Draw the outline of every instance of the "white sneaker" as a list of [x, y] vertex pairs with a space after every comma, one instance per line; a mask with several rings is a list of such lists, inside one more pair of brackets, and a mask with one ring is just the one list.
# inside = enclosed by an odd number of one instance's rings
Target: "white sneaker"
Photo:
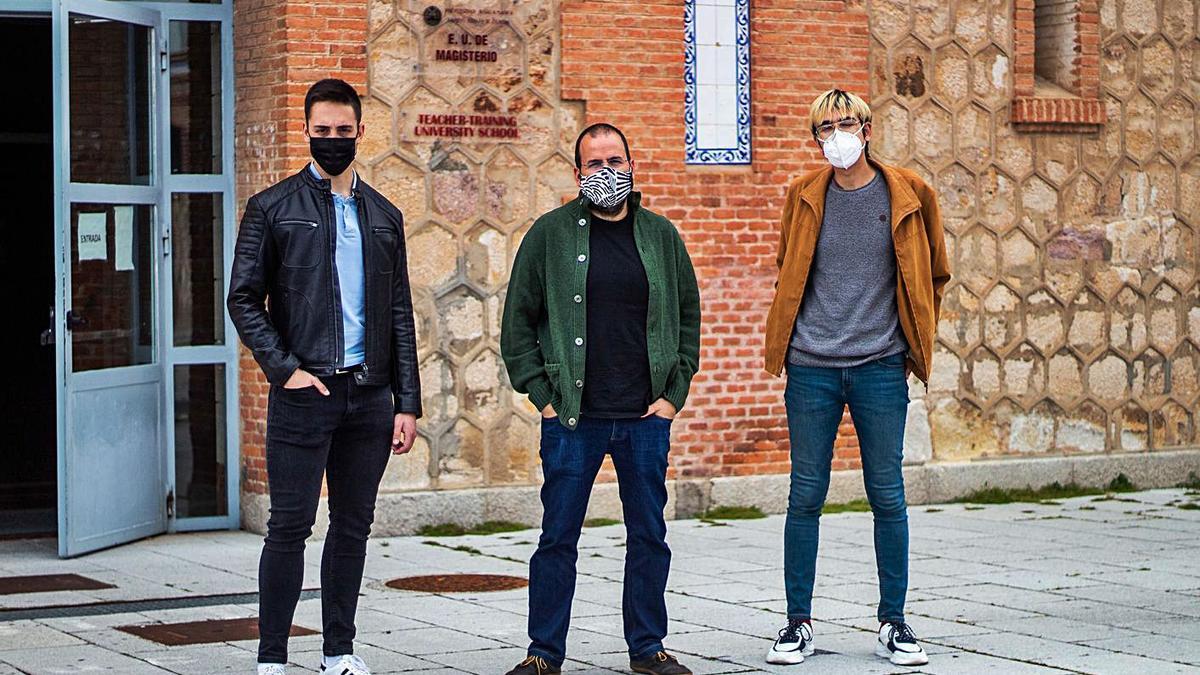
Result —
[[799, 619], [790, 619], [786, 628], [780, 630], [778, 638], [768, 653], [766, 659], [767, 663], [779, 665], [790, 665], [802, 663], [806, 656], [811, 656], [814, 652], [812, 627], [810, 622]]
[[259, 663], [257, 666], [257, 675], [286, 675], [286, 669], [284, 664], [272, 663]]
[[371, 675], [370, 671], [361, 658], [356, 655], [342, 655], [333, 657], [323, 657], [321, 667], [321, 672], [331, 675]]
[[879, 631], [875, 652], [877, 656], [888, 659], [892, 663], [896, 665], [908, 666], [925, 665], [929, 661], [927, 656], [918, 642], [909, 624], [898, 622], [881, 624]]

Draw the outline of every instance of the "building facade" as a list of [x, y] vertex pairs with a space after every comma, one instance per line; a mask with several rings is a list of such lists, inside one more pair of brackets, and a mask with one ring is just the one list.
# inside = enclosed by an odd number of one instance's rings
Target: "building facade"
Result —
[[[1196, 190], [1197, 4], [1193, 2], [878, 1], [788, 2], [467, 2], [438, 5], [407, 0], [366, 2], [251, 2], [234, 5], [239, 79], [239, 198], [295, 169], [305, 156], [298, 111], [307, 82], [333, 72], [362, 88], [367, 129], [357, 168], [404, 210], [417, 309], [426, 411], [414, 453], [393, 462], [384, 481], [380, 526], [396, 532], [439, 520], [536, 517], [537, 413], [509, 388], [498, 353], [498, 320], [511, 258], [533, 218], [575, 194], [571, 170], [574, 136], [586, 123], [609, 121], [628, 133], [647, 205], [677, 222], [696, 264], [704, 308], [702, 365], [687, 409], [676, 424], [672, 465], [678, 516], [715, 503], [743, 502], [781, 511], [788, 461], [781, 382], [761, 371], [761, 329], [772, 292], [779, 213], [788, 180], [822, 163], [808, 135], [807, 102], [833, 85], [867, 94], [875, 110], [873, 157], [915, 169], [939, 190], [955, 278], [947, 290], [930, 386], [914, 383], [907, 444], [915, 499], [934, 499], [991, 481], [1092, 481], [1122, 470], [1145, 483], [1163, 483], [1196, 462], [1195, 456], [1170, 451], [1197, 447], [1196, 415], [1200, 402], [1200, 311], [1197, 280]], [[265, 386], [245, 355], [242, 361], [242, 488], [248, 504], [262, 504]], [[696, 135], [703, 136], [706, 85], [731, 85], [735, 98], [706, 104], [728, 114], [747, 90], [749, 116], [708, 117], [748, 132], [749, 152], [717, 162], [696, 161]], [[857, 449], [848, 417], [837, 442], [836, 469], [856, 468]], [[705, 80], [705, 59], [730, 68], [731, 77]], [[601, 486], [593, 509], [613, 512], [612, 492]], [[1005, 458], [1045, 459], [1016, 469]], [[261, 508], [248, 507], [246, 522], [261, 523]], [[851, 472], [834, 489], [853, 493]]]
[[[428, 523], [538, 519], [537, 412], [510, 389], [499, 354], [499, 321], [511, 259], [534, 218], [574, 196], [573, 145], [579, 129], [600, 120], [628, 134], [645, 204], [676, 222], [693, 258], [703, 297], [702, 367], [674, 431], [669, 515], [684, 517], [721, 503], [784, 510], [789, 465], [781, 381], [762, 371], [764, 318], [773, 293], [780, 211], [789, 180], [824, 163], [809, 134], [807, 103], [831, 86], [863, 93], [875, 109], [871, 157], [914, 169], [938, 189], [952, 266], [929, 386], [913, 381], [905, 447], [910, 502], [937, 501], [985, 486], [1036, 486], [1056, 481], [1103, 485], [1121, 472], [1142, 486], [1173, 485], [1200, 471], [1200, 157], [1197, 153], [1200, 58], [1197, 0], [226, 0], [187, 3], [96, 0], [8, 0], [0, 19], [10, 60], [50, 52], [19, 74], [47, 105], [40, 126], [14, 118], [0, 137], [50, 188], [18, 200], [10, 218], [54, 220], [53, 229], [1, 227], [12, 284], [41, 284], [19, 297], [18, 330], [30, 339], [16, 361], [30, 372], [5, 391], [14, 446], [0, 489], [0, 506], [35, 533], [56, 529], [64, 556], [163, 531], [265, 525], [267, 497], [264, 450], [267, 383], [236, 337], [222, 307], [238, 218], [248, 196], [304, 167], [303, 96], [315, 79], [340, 76], [363, 93], [366, 130], [355, 168], [404, 211], [426, 410], [413, 453], [392, 460], [383, 483], [376, 531], [403, 534]], [[861, 496], [855, 435], [848, 415], [838, 435], [831, 502]], [[593, 515], [620, 516], [612, 472], [606, 470], [594, 494]]]

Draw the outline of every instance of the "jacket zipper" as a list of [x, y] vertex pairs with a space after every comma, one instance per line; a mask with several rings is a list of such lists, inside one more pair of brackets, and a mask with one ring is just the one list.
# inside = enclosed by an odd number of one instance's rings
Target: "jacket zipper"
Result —
[[[359, 217], [360, 241], [363, 258], [363, 321], [364, 359], [362, 369], [364, 378], [368, 371], [368, 361], [373, 352], [371, 348], [371, 326], [369, 309], [370, 305], [371, 291], [370, 279], [374, 271], [370, 252], [371, 246], [367, 239], [366, 232], [371, 231], [371, 227], [367, 217], [367, 209], [361, 195], [355, 195], [352, 187], [352, 195], [355, 199], [355, 207]], [[375, 236], [372, 230], [371, 237]]]
[[336, 371], [344, 358], [343, 339], [340, 335], [340, 326], [342, 318], [337, 310], [342, 309], [338, 290], [336, 256], [337, 222], [332, 191], [323, 193], [327, 209], [328, 221], [331, 225], [329, 229], [330, 234], [329, 238], [330, 250], [329, 262], [330, 266], [330, 279], [329, 290], [333, 317], [334, 350], [331, 368]]
[[319, 225], [316, 222], [303, 220], [283, 220], [276, 223], [277, 226], [288, 225], [302, 225], [307, 226], [311, 228], [315, 228]]

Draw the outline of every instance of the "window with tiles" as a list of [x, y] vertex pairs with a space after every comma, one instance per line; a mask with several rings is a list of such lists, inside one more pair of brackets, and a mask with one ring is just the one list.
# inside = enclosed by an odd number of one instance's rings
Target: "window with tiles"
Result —
[[751, 162], [749, 0], [685, 0], [685, 124], [686, 162], [690, 164], [747, 164]]

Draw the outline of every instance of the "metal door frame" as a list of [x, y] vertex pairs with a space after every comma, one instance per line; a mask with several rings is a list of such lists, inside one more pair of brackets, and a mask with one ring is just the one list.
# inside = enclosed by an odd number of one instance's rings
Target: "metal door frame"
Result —
[[[69, 45], [70, 16], [75, 13], [149, 27], [152, 51], [161, 45], [161, 15], [155, 10], [103, 0], [55, 0], [51, 9], [54, 86], [55, 218], [56, 291], [55, 324], [56, 373], [59, 392], [57, 422], [58, 538], [59, 555], [65, 557], [164, 531], [167, 525], [165, 512], [155, 522], [138, 524], [101, 537], [99, 543], [85, 545], [86, 551], [70, 545], [83, 543], [69, 536], [68, 507], [73, 497], [68, 491], [67, 461], [69, 448], [72, 393], [95, 388], [159, 382], [158, 445], [162, 447], [161, 360], [156, 358], [149, 364], [124, 367], [117, 374], [106, 368], [95, 372], [71, 373], [71, 347], [65, 320], [69, 295], [73, 292], [70, 255], [71, 247], [66, 235], [71, 229], [71, 203], [133, 204], [150, 206], [154, 215], [151, 222], [158, 222], [162, 206], [162, 191], [157, 167], [161, 162], [162, 140], [160, 131], [159, 104], [162, 95], [158, 78], [148, 76], [151, 99], [149, 142], [150, 163], [155, 179], [148, 185], [77, 184], [71, 178], [70, 134]], [[160, 265], [153, 265], [149, 271], [153, 302], [161, 307]], [[154, 350], [159, 351], [162, 338], [156, 327]], [[159, 249], [156, 241], [152, 248], [152, 259], [158, 259]], [[153, 51], [147, 57], [147, 67], [153, 71]], [[165, 461], [157, 471], [161, 477]]]
[[[165, 532], [238, 528], [240, 524], [240, 432], [238, 342], [230, 317], [224, 312], [224, 345], [175, 348], [173, 329], [173, 259], [169, 254], [173, 193], [209, 193], [221, 195], [223, 260], [221, 304], [228, 288], [236, 231], [234, 164], [234, 98], [233, 17], [231, 0], [216, 4], [95, 0], [7, 0], [2, 15], [51, 17], [54, 104], [53, 109], [54, 186], [55, 328], [57, 403], [56, 426], [57, 445], [59, 554], [67, 556], [64, 500], [67, 446], [69, 350], [64, 319], [70, 284], [70, 243], [66, 238], [71, 202], [151, 203], [158, 232], [155, 238], [154, 299], [158, 313], [154, 364], [132, 368], [158, 371], [144, 375], [160, 379], [160, 440], [164, 497], [175, 493], [174, 372], [175, 365], [218, 364], [225, 368], [226, 474], [226, 516], [176, 518], [173, 512], [164, 514]], [[69, 94], [65, 68], [70, 57], [65, 39], [69, 13], [87, 14], [92, 13], [144, 23], [157, 12], [152, 26], [158, 58], [165, 58], [171, 21], [220, 22], [221, 173], [208, 175], [172, 175], [170, 171], [170, 68], [159, 67], [151, 81], [156, 96], [152, 119], [153, 164], [158, 179], [150, 186], [93, 186], [70, 183]], [[87, 372], [72, 376], [86, 389]], [[135, 378], [131, 382], [144, 380], [132, 373], [119, 379]]]
[[[165, 444], [167, 455], [167, 482], [169, 494], [176, 494], [175, 478], [174, 373], [176, 365], [223, 364], [225, 371], [226, 432], [226, 515], [178, 518], [173, 511], [169, 514], [168, 531], [173, 532], [240, 528], [240, 429], [238, 343], [237, 335], [228, 312], [222, 311], [225, 338], [222, 345], [174, 347], [172, 256], [166, 255], [162, 272], [163, 305], [160, 312], [163, 341], [162, 361], [164, 389]], [[222, 0], [222, 4], [198, 4], [175, 2], [133, 2], [129, 3], [159, 11], [162, 17], [161, 34], [168, 37], [170, 23], [174, 21], [221, 22], [221, 172], [214, 174], [172, 174], [170, 168], [170, 147], [162, 154], [164, 221], [168, 226], [163, 235], [169, 240], [173, 231], [171, 204], [172, 195], [178, 193], [206, 193], [222, 195], [223, 288], [219, 300], [222, 309], [228, 290], [236, 233], [234, 154], [234, 69], [232, 0]], [[170, 104], [170, 68], [160, 71], [161, 90], [167, 93], [160, 100], [163, 133], [169, 134]]]

